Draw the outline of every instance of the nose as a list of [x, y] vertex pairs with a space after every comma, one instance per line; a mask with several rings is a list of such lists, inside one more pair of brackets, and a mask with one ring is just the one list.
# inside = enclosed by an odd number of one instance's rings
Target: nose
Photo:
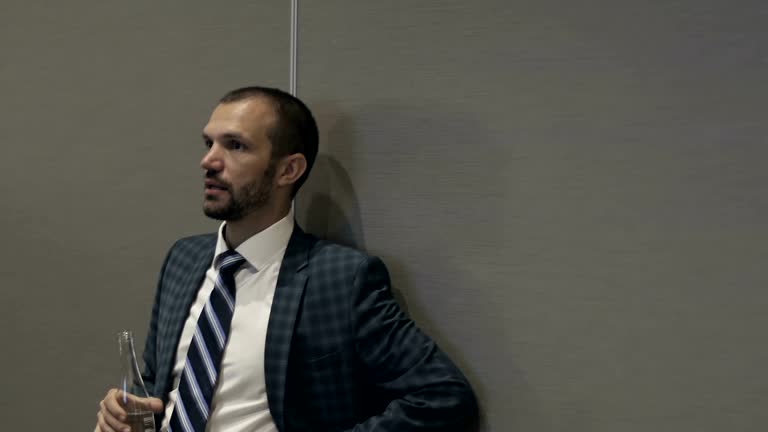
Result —
[[219, 146], [214, 142], [205, 154], [201, 160], [200, 163], [201, 168], [207, 171], [221, 171], [223, 168], [223, 161], [220, 154], [219, 150]]

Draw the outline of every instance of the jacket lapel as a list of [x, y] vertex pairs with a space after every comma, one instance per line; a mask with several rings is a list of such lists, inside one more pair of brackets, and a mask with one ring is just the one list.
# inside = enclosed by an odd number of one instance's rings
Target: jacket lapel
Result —
[[269, 406], [272, 418], [279, 430], [285, 430], [284, 413], [285, 385], [294, 326], [303, 295], [307, 279], [306, 273], [302, 271], [307, 265], [310, 249], [315, 241], [313, 237], [306, 234], [296, 225], [286, 250], [278, 277], [268, 325], [265, 349], [265, 379]]
[[180, 252], [185, 254], [180, 259], [178, 279], [166, 282], [169, 290], [166, 296], [170, 305], [173, 309], [166, 316], [170, 318], [160, 340], [169, 341], [159, 353], [157, 361], [157, 365], [166, 365], [167, 369], [164, 374], [165, 380], [164, 386], [165, 390], [162, 394], [167, 395], [172, 385], [172, 369], [175, 362], [176, 354], [184, 323], [188, 317], [190, 308], [195, 298], [207, 270], [210, 266], [212, 261], [216, 242], [216, 235], [202, 237], [200, 242]]

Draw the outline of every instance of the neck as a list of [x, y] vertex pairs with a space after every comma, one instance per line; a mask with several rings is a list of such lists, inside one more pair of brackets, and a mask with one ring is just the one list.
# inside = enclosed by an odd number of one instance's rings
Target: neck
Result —
[[247, 239], [263, 231], [282, 219], [289, 213], [291, 206], [290, 201], [287, 205], [266, 207], [257, 211], [252, 212], [241, 219], [234, 221], [226, 221], [224, 238], [229, 248], [235, 249]]

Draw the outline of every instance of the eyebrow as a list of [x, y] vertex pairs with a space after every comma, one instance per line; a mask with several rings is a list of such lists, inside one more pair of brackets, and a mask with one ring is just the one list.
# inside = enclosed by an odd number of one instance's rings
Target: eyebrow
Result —
[[[245, 136], [235, 133], [226, 133], [221, 136], [221, 138], [226, 139], [233, 139], [246, 142], [246, 143], [250, 142]], [[209, 135], [205, 134], [207, 133], [202, 133], [202, 138], [205, 140], [212, 140]]]

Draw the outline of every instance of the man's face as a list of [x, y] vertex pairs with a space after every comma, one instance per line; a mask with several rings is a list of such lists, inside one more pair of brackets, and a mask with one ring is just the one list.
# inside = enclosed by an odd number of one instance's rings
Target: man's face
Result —
[[247, 100], [217, 105], [203, 131], [203, 139], [208, 150], [201, 161], [201, 166], [205, 171], [205, 188], [203, 210], [207, 216], [215, 219], [231, 221], [240, 220], [245, 216], [264, 208], [271, 200], [275, 170], [275, 164], [271, 162], [271, 145], [267, 133], [276, 120], [274, 112], [268, 101], [262, 98], [251, 98]]

